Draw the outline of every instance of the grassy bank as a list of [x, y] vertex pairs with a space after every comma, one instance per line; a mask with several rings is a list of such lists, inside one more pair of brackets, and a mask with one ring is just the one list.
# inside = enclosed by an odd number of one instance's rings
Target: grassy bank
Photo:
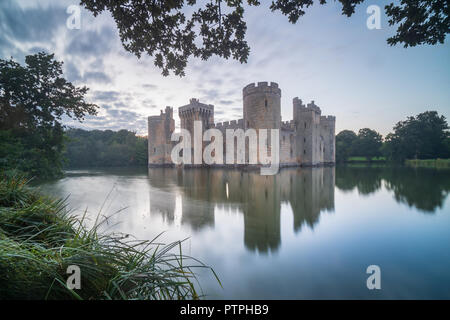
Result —
[[[87, 229], [83, 224], [84, 217], [80, 219], [70, 215], [65, 201], [44, 196], [34, 189], [29, 187], [26, 180], [18, 176], [8, 177], [3, 174], [0, 178], [0, 299], [199, 299], [198, 285], [193, 268], [210, 268], [195, 259], [181, 255], [181, 242], [164, 245], [156, 243], [156, 239], [152, 241], [138, 241], [121, 234], [103, 234], [98, 231], [103, 221], [96, 221], [93, 228]], [[70, 265], [79, 266], [81, 275], [81, 289], [70, 290], [66, 284], [68, 278], [67, 269]]]
[[450, 168], [450, 159], [431, 159], [421, 160], [415, 159], [413, 160], [406, 160], [405, 163], [407, 166], [416, 167], [420, 167], [439, 168]]
[[369, 160], [365, 157], [351, 157], [345, 162], [348, 163], [382, 163], [386, 162], [386, 158], [384, 157], [375, 157]]

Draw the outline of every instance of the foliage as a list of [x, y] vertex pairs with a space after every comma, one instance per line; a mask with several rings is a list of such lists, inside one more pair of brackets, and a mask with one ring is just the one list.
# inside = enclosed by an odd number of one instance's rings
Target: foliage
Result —
[[368, 128], [364, 128], [359, 130], [357, 138], [352, 145], [352, 154], [355, 156], [361, 156], [366, 157], [368, 161], [373, 158], [381, 155], [380, 149], [382, 145], [382, 136], [377, 132]]
[[[181, 254], [181, 242], [176, 242], [166, 246], [152, 241], [138, 241], [121, 234], [106, 235], [97, 231], [103, 222], [99, 220], [92, 229], [85, 228], [83, 223], [85, 216], [81, 220], [68, 214], [65, 201], [52, 199], [41, 195], [34, 189], [28, 188], [26, 180], [20, 177], [2, 175], [0, 181], [0, 299], [199, 299], [194, 283], [196, 277], [193, 271], [197, 267], [210, 269], [197, 260]], [[81, 278], [81, 289], [72, 290], [67, 287], [66, 282], [68, 276], [66, 272], [69, 265], [79, 265]], [[172, 252], [179, 247], [179, 253]]]
[[353, 155], [352, 151], [352, 147], [353, 143], [357, 140], [357, 136], [353, 131], [349, 130], [342, 130], [336, 137], [336, 161], [339, 162], [346, 162], [349, 158], [349, 157]]
[[[144, 53], [154, 57], [154, 64], [160, 68], [165, 76], [171, 71], [178, 75], [183, 76], [189, 58], [193, 56], [206, 60], [214, 55], [228, 59], [230, 57], [243, 63], [247, 62], [250, 50], [245, 37], [247, 26], [244, 20], [244, 5], [259, 6], [260, 0], [222, 0], [200, 2], [195, 0], [150, 1], [132, 0], [81, 0], [81, 4], [96, 16], [105, 11], [109, 11], [115, 20], [124, 48], [139, 57]], [[406, 47], [414, 45], [443, 43], [450, 29], [448, 0], [401, 0], [399, 5], [392, 3], [385, 8], [390, 25], [398, 25], [397, 33], [387, 40], [391, 46], [401, 42]], [[306, 9], [313, 5], [314, 0], [273, 0], [270, 6], [271, 11], [279, 11], [288, 17], [289, 22], [296, 23], [300, 17], [304, 15]], [[356, 6], [365, 0], [339, 0], [342, 6], [342, 14], [349, 17], [353, 15]], [[320, 4], [325, 5], [328, 0], [319, 0]]]
[[2, 138], [0, 156], [0, 168], [7, 169], [15, 168], [39, 177], [50, 177], [59, 175], [61, 171], [62, 159], [61, 155], [64, 145], [64, 127], [62, 123], [63, 116], [82, 121], [86, 114], [92, 115], [96, 114], [96, 105], [85, 102], [85, 96], [88, 90], [86, 87], [77, 88], [62, 77], [62, 62], [55, 61], [53, 54], [40, 53], [26, 56], [24, 67], [13, 60], [0, 60], [0, 134]]
[[382, 136], [377, 132], [368, 128], [359, 129], [358, 136], [353, 131], [347, 130], [341, 131], [336, 137], [336, 162], [348, 162], [350, 157], [363, 157], [370, 161], [375, 157], [377, 157], [381, 155], [380, 149], [382, 145]]
[[428, 111], [415, 116], [408, 117], [407, 120], [398, 122], [393, 128], [394, 132], [387, 135], [386, 142], [385, 152], [388, 157], [394, 160], [415, 159], [423, 159], [446, 158], [450, 157], [450, 150], [448, 146], [449, 135], [448, 124], [445, 117], [440, 115], [435, 111]]
[[146, 138], [137, 136], [133, 131], [121, 130], [116, 132], [109, 130], [104, 131], [98, 130], [88, 131], [80, 129], [70, 129], [66, 131], [67, 141], [67, 145], [65, 155], [67, 159], [67, 166], [72, 168], [81, 167], [137, 166], [147, 166], [148, 143]]

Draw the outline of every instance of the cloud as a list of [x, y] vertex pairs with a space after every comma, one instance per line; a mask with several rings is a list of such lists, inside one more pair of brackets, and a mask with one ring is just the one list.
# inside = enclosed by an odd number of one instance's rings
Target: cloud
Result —
[[99, 30], [84, 30], [79, 32], [72, 38], [67, 46], [66, 45], [65, 52], [67, 54], [77, 56], [85, 59], [89, 57], [96, 57], [97, 59], [111, 51], [115, 39], [117, 35], [114, 29], [109, 26], [104, 26]]
[[110, 83], [113, 81], [112, 80], [106, 73], [98, 71], [94, 72], [86, 72], [83, 77], [82, 80], [85, 82], [89, 83], [89, 82], [106, 83]]
[[93, 99], [97, 101], [104, 102], [113, 102], [119, 99], [120, 95], [121, 95], [120, 92], [116, 91], [94, 91], [93, 94]]
[[234, 103], [234, 101], [228, 100], [220, 100], [219, 103], [223, 105], [230, 105]]
[[146, 89], [157, 89], [158, 87], [157, 85], [151, 84], [143, 84], [142, 87]]

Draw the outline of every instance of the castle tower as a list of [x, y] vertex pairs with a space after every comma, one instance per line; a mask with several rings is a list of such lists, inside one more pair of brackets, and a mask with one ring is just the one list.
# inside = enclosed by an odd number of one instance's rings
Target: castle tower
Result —
[[323, 162], [326, 164], [330, 164], [335, 163], [335, 124], [336, 118], [333, 116], [322, 116], [320, 119], [321, 135], [324, 141], [323, 150]]
[[266, 82], [258, 82], [256, 87], [254, 83], [245, 86], [243, 90], [243, 106], [244, 128], [245, 130], [249, 128], [258, 129], [280, 129], [281, 125], [281, 90], [279, 88], [277, 83], [271, 82], [270, 85]]
[[172, 147], [171, 136], [175, 128], [175, 123], [173, 117], [173, 108], [167, 106], [164, 113], [161, 109], [161, 114], [158, 116], [152, 116], [148, 117], [148, 161], [149, 167], [154, 166], [169, 166], [173, 165], [171, 158], [171, 153]]
[[[256, 129], [259, 138], [259, 129], [281, 129], [281, 90], [276, 82], [258, 82], [256, 86], [252, 83], [243, 88], [243, 110], [244, 130], [250, 129]], [[267, 148], [268, 152], [271, 152], [270, 148], [271, 144], [270, 138], [271, 134], [267, 131]], [[259, 146], [257, 157], [259, 163]], [[248, 149], [246, 158], [248, 159]]]
[[[184, 106], [180, 107], [178, 111], [180, 119], [180, 125], [181, 129], [185, 129], [190, 132], [192, 141], [191, 140], [192, 151], [191, 149], [192, 158], [194, 155], [194, 121], [202, 121], [202, 130], [201, 137], [203, 137], [203, 133], [208, 129], [214, 127], [214, 106], [210, 104], [206, 104], [200, 103], [198, 99], [192, 98], [189, 104]], [[202, 153], [206, 143], [202, 141], [199, 142], [202, 144]]]
[[293, 98], [293, 108], [294, 122], [297, 132], [296, 151], [303, 165], [319, 165], [323, 160], [323, 153], [322, 155], [323, 142], [320, 136], [320, 121], [321, 111], [319, 107], [315, 105], [314, 101], [305, 106], [299, 98]]

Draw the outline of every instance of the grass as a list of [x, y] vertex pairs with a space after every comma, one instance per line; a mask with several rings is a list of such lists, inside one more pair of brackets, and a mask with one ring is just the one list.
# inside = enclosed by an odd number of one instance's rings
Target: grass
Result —
[[[220, 282], [213, 270], [194, 258], [183, 255], [181, 251], [181, 241], [165, 245], [158, 243], [156, 238], [150, 241], [139, 241], [122, 234], [104, 234], [99, 232], [99, 228], [105, 220], [99, 221], [98, 216], [94, 227], [87, 229], [84, 225], [85, 216], [78, 218], [69, 214], [66, 201], [61, 199], [54, 199], [44, 196], [29, 186], [27, 180], [18, 176], [7, 176], [3, 174], [0, 177], [0, 299], [167, 299], [197, 299], [203, 296], [197, 292], [200, 287], [193, 269], [204, 268], [211, 270], [216, 279]], [[67, 269], [71, 264], [79, 266], [81, 273], [81, 289], [70, 290], [66, 284], [68, 276]]]
[[366, 157], [349, 157], [347, 161], [348, 163], [352, 163], [373, 162], [385, 162], [386, 160], [386, 158], [384, 157], [373, 157], [369, 162]]
[[450, 159], [429, 159], [421, 160], [417, 159], [414, 159], [410, 160], [406, 160], [405, 163], [407, 166], [416, 167], [420, 167], [439, 168], [450, 168]]

